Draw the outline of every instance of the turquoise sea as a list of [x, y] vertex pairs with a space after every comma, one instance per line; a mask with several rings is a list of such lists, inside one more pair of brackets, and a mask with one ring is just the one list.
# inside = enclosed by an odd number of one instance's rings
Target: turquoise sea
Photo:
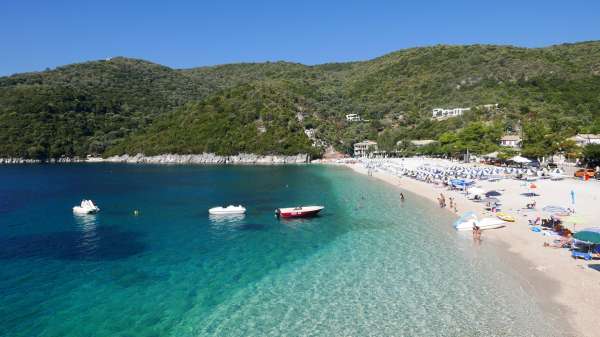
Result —
[[[0, 336], [69, 336], [74, 337], [161, 336], [559, 336], [560, 329], [522, 286], [510, 265], [491, 245], [475, 246], [468, 234], [456, 233], [451, 227], [453, 219], [434, 204], [406, 191], [407, 200], [401, 204], [396, 188], [346, 169], [321, 166], [167, 166], [112, 164], [0, 166]], [[326, 207], [321, 216], [308, 220], [277, 220], [272, 213], [276, 207], [323, 203]], [[207, 208], [232, 203], [245, 205], [249, 212], [242, 218], [209, 218]], [[83, 198], [93, 199], [103, 210], [96, 216], [73, 216], [71, 208]]]

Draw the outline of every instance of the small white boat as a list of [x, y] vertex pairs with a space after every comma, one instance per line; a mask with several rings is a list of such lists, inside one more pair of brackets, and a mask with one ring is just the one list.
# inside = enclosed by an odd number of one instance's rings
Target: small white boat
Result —
[[209, 214], [217, 215], [238, 214], [243, 214], [246, 212], [246, 208], [240, 205], [236, 206], [230, 205], [226, 207], [214, 207], [210, 209], [209, 210]]
[[96, 213], [100, 211], [100, 208], [94, 204], [91, 200], [84, 200], [86, 199], [82, 200], [80, 206], [74, 206], [73, 208], [73, 212], [77, 214], [91, 214]]
[[481, 230], [499, 228], [505, 226], [505, 221], [497, 218], [483, 218], [479, 220], [473, 212], [469, 212], [464, 215], [458, 220], [453, 225], [455, 229], [461, 231], [472, 230], [476, 224]]

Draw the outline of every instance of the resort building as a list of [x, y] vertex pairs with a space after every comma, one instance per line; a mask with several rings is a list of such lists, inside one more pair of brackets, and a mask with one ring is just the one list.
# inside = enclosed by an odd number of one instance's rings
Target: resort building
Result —
[[360, 115], [356, 114], [348, 114], [345, 116], [347, 121], [354, 122], [362, 121], [361, 120]]
[[500, 145], [503, 146], [507, 147], [518, 148], [521, 146], [522, 140], [520, 136], [516, 135], [504, 135], [500, 140]]
[[411, 144], [417, 147], [420, 147], [437, 143], [437, 141], [435, 140], [414, 140], [410, 141]]
[[481, 106], [483, 108], [487, 110], [497, 109], [499, 105], [498, 103], [493, 103], [495, 104], [485, 104]]
[[357, 143], [354, 144], [354, 157], [365, 157], [374, 152], [378, 150], [377, 143], [369, 140], [365, 140], [365, 141]]
[[576, 134], [578, 135], [569, 138], [569, 140], [573, 140], [578, 146], [583, 146], [581, 147], [591, 144], [600, 144], [600, 135], [598, 134]]
[[461, 116], [465, 111], [469, 111], [471, 109], [469, 108], [454, 108], [450, 109], [438, 108], [434, 108], [432, 111], [432, 118], [441, 119], [445, 118]]

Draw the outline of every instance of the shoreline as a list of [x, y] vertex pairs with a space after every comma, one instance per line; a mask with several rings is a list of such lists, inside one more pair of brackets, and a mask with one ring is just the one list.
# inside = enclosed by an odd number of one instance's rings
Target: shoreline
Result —
[[[569, 253], [559, 249], [544, 248], [543, 244], [548, 238], [530, 231], [527, 225], [527, 220], [522, 216], [517, 216], [516, 222], [508, 223], [506, 227], [484, 231], [482, 244], [492, 244], [497, 252], [510, 261], [510, 265], [525, 290], [534, 297], [544, 312], [569, 336], [595, 336], [594, 331], [600, 330], [600, 322], [597, 318], [597, 310], [600, 306], [600, 273], [585, 265], [600, 263], [598, 260], [587, 262], [572, 259]], [[459, 192], [438, 188], [433, 185], [407, 177], [397, 177], [380, 170], [371, 170], [371, 177], [378, 179], [398, 188], [412, 193], [436, 203], [440, 192], [447, 197], [453, 197], [458, 205], [458, 213], [444, 209], [456, 218], [468, 211], [474, 211], [479, 217], [490, 216], [489, 212], [482, 210], [482, 206], [469, 200]], [[359, 174], [368, 175], [368, 169], [359, 163], [332, 164], [346, 167]]]
[[142, 154], [138, 154], [133, 156], [127, 155], [113, 156], [105, 158], [97, 157], [90, 157], [84, 158], [76, 157], [54, 158], [46, 160], [18, 158], [0, 158], [0, 165], [39, 164], [60, 164], [83, 163], [116, 163], [139, 164], [153, 164], [186, 165], [194, 164], [203, 165], [270, 165], [293, 164], [301, 164], [310, 163], [310, 156], [307, 154], [300, 154], [287, 156], [283, 155], [261, 155], [244, 153], [228, 156], [222, 156], [211, 153], [203, 153], [201, 154], [189, 154], [185, 155], [175, 154], [164, 154], [152, 156], [146, 156]]

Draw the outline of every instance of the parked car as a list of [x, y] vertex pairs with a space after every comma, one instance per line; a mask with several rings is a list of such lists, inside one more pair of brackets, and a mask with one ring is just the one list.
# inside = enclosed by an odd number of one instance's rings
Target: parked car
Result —
[[596, 171], [595, 178], [598, 180], [600, 180], [600, 171], [598, 171], [597, 173]]
[[581, 178], [581, 177], [585, 178], [586, 175], [588, 178], [592, 178], [595, 176], [596, 172], [594, 169], [580, 169], [575, 172], [574, 176], [577, 177]]

